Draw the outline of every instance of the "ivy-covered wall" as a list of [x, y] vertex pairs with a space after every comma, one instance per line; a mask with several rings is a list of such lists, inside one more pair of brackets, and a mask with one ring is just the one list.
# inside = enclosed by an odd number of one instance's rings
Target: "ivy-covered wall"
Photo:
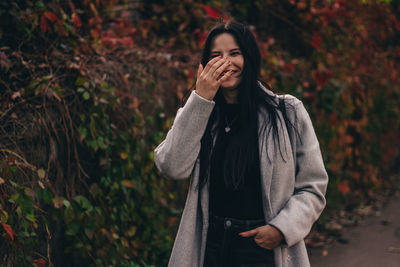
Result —
[[[258, 40], [263, 59], [261, 78], [268, 82], [276, 92], [293, 94], [304, 101], [312, 117], [330, 177], [327, 211], [341, 207], [353, 208], [363, 201], [373, 200], [376, 193], [391, 186], [390, 174], [399, 166], [400, 94], [399, 68], [400, 8], [397, 1], [336, 1], [299, 0], [277, 1], [165, 1], [109, 0], [103, 1], [18, 0], [0, 2], [0, 263], [5, 266], [166, 266], [185, 198], [188, 182], [175, 182], [162, 177], [154, 166], [153, 150], [163, 139], [184, 96], [193, 85], [202, 46], [208, 31], [217, 21], [233, 18], [250, 24]], [[319, 221], [322, 231], [326, 217]]]

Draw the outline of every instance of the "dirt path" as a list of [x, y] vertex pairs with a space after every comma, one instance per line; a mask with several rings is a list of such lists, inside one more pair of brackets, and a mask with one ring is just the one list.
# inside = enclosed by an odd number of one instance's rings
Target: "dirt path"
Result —
[[309, 249], [311, 265], [313, 267], [400, 267], [400, 190], [389, 199], [385, 206], [381, 210], [380, 216], [372, 216], [365, 219], [360, 225], [343, 230], [342, 235], [349, 243], [343, 244], [337, 242], [327, 249], [328, 253], [325, 257], [322, 254], [322, 249]]

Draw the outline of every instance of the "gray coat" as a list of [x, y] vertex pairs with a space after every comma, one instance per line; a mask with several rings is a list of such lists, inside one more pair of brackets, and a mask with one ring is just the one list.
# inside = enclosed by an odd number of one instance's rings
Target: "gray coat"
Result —
[[[266, 131], [261, 132], [259, 139], [259, 153], [260, 159], [263, 208], [266, 222], [276, 227], [283, 233], [284, 243], [274, 249], [276, 267], [305, 267], [310, 265], [304, 239], [324, 208], [326, 203], [325, 196], [328, 178], [323, 162], [318, 142], [309, 116], [301, 101], [291, 95], [279, 96], [264, 88], [267, 93], [275, 96], [277, 101], [279, 97], [283, 97], [295, 107], [286, 112], [291, 121], [297, 118], [296, 125], [300, 138], [291, 130], [289, 134], [284, 123], [279, 127], [279, 135], [284, 137], [284, 142], [280, 141], [283, 159], [277, 147], [274, 146], [272, 135], [266, 136]], [[209, 183], [199, 191], [197, 186], [199, 179], [199, 161], [200, 141], [205, 130], [210, 115], [216, 102], [206, 100], [193, 91], [183, 108], [179, 109], [172, 126], [165, 139], [155, 150], [155, 163], [160, 172], [173, 179], [186, 179], [191, 175], [191, 181], [184, 209], [168, 266], [173, 267], [202, 267], [203, 264], [208, 226], [208, 207]], [[268, 120], [268, 112], [260, 107], [259, 112], [259, 130]], [[216, 129], [215, 124], [210, 133], [215, 133]], [[282, 114], [278, 113], [281, 118]]]

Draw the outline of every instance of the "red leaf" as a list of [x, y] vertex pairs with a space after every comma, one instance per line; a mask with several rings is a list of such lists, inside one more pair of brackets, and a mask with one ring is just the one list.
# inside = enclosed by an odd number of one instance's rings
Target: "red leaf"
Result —
[[208, 6], [204, 6], [204, 10], [205, 10], [208, 16], [209, 17], [214, 18], [218, 18], [220, 17], [220, 13], [214, 9]]
[[291, 73], [295, 71], [296, 69], [296, 65], [291, 62], [288, 63], [283, 66], [283, 68], [285, 73]]
[[78, 17], [76, 13], [73, 13], [72, 16], [72, 20], [75, 26], [76, 26], [80, 28], [82, 25], [80, 18]]
[[195, 29], [194, 33], [197, 39], [200, 44], [204, 44], [205, 41], [208, 34], [208, 32], [206, 31], [202, 31], [198, 28], [196, 29]]
[[45, 263], [46, 263], [44, 259], [42, 258], [34, 260], [33, 261], [33, 262], [36, 266], [41, 267], [45, 267]]
[[54, 22], [58, 20], [57, 16], [53, 13], [48, 11], [46, 13], [45, 11], [43, 15], [51, 22]]
[[178, 221], [177, 217], [170, 217], [169, 216], [168, 221], [169, 226], [171, 226], [176, 223], [177, 219]]
[[314, 33], [313, 38], [311, 42], [311, 44], [315, 49], [319, 47], [321, 44], [322, 40], [320, 36], [316, 33]]
[[222, 14], [221, 16], [224, 22], [225, 21], [230, 21], [231, 20], [229, 16], [226, 14]]
[[190, 82], [194, 76], [194, 73], [192, 69], [190, 69], [187, 75], [187, 81]]
[[320, 88], [321, 88], [326, 85], [326, 84], [328, 81], [333, 75], [332, 71], [328, 70], [321, 71], [319, 70], [313, 70], [312, 73], [312, 75], [314, 79], [319, 87]]
[[304, 98], [308, 98], [312, 99], [316, 97], [315, 93], [313, 92], [305, 91], [303, 94], [303, 96]]
[[394, 150], [393, 149], [389, 149], [386, 153], [386, 157], [390, 158], [394, 153]]
[[134, 42], [132, 38], [130, 37], [122, 37], [124, 38], [120, 38], [120, 42], [123, 46], [128, 47], [129, 47], [133, 48], [134, 46]]
[[14, 241], [14, 234], [15, 234], [13, 229], [12, 229], [10, 225], [3, 223], [1, 223], [1, 224], [6, 232], [9, 236], [11, 239], [12, 240]]
[[335, 126], [338, 122], [338, 117], [336, 113], [334, 111], [332, 114], [331, 112], [330, 118], [330, 122], [332, 126]]
[[345, 195], [350, 192], [350, 189], [349, 184], [347, 180], [346, 180], [342, 181], [342, 182], [338, 184], [338, 188], [339, 192], [340, 192], [344, 195]]
[[48, 24], [45, 17], [43, 16], [41, 16], [40, 21], [40, 27], [42, 31], [42, 32], [46, 32], [48, 29]]

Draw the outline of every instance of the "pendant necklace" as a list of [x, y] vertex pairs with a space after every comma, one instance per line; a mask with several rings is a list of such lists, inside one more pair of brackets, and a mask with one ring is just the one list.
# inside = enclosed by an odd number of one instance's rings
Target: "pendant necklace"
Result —
[[225, 131], [226, 133], [230, 132], [231, 128], [231, 127], [235, 121], [238, 117], [237, 115], [235, 118], [230, 122], [232, 123], [228, 123], [227, 117], [225, 115], [225, 120], [226, 124]]

